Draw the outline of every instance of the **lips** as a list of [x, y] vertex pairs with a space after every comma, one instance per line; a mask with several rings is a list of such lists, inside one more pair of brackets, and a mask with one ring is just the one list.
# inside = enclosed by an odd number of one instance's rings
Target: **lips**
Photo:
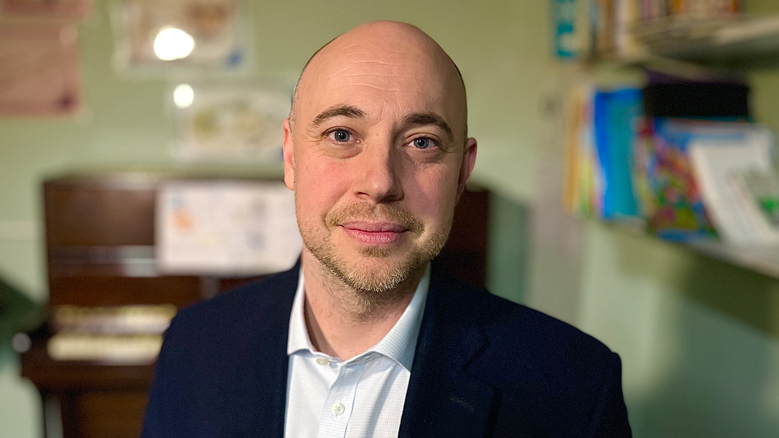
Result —
[[397, 223], [384, 221], [377, 222], [371, 221], [349, 221], [341, 224], [345, 229], [356, 230], [367, 232], [390, 232], [399, 233], [409, 230], [406, 226]]
[[409, 229], [404, 225], [391, 222], [355, 221], [351, 221], [338, 225], [353, 239], [364, 244], [374, 246], [384, 246], [392, 244], [402, 239], [405, 234]]

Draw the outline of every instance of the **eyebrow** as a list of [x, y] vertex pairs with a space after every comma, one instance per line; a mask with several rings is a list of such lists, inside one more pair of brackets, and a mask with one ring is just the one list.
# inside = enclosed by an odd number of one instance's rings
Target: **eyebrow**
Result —
[[346, 117], [354, 119], [365, 118], [365, 112], [356, 107], [348, 105], [342, 105], [329, 108], [318, 115], [316, 117], [313, 122], [314, 126], [318, 126], [331, 118], [340, 117]]
[[[412, 113], [404, 117], [404, 124], [417, 126], [432, 125], [437, 126], [445, 132], [451, 142], [454, 138], [453, 131], [440, 115], [433, 113]], [[345, 117], [355, 119], [361, 119], [366, 117], [366, 113], [362, 110], [352, 105], [339, 105], [327, 109], [316, 116], [313, 122], [313, 126], [318, 126], [330, 119], [337, 117]]]
[[443, 118], [434, 113], [413, 113], [406, 116], [404, 119], [405, 124], [414, 125], [435, 125], [445, 131], [450, 141], [454, 139], [453, 132], [449, 125], [445, 122]]

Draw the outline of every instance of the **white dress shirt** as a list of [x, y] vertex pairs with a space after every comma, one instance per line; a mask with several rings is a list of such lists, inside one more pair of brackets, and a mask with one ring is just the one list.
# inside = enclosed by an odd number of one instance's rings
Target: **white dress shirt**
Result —
[[304, 311], [305, 293], [303, 270], [300, 271], [299, 282], [290, 317], [288, 345], [289, 364], [285, 422], [285, 437], [290, 438], [324, 437], [331, 438], [397, 437], [430, 279], [430, 269], [429, 265], [410, 303], [394, 326], [381, 341], [364, 353], [345, 361], [317, 351], [312, 346], [305, 323]]

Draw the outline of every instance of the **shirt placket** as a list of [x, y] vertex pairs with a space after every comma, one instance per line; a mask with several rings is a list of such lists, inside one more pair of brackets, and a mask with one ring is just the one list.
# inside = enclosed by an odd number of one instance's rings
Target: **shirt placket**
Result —
[[355, 398], [357, 387], [365, 367], [365, 363], [353, 363], [345, 365], [341, 363], [332, 362], [328, 365], [338, 373], [338, 377], [331, 386], [325, 398], [320, 416], [319, 438], [345, 438], [349, 421], [353, 412]]

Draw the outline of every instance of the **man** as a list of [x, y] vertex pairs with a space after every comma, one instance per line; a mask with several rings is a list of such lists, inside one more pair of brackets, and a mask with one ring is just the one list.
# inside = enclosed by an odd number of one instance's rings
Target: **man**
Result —
[[398, 22], [373, 22], [344, 33], [314, 55], [300, 77], [289, 118], [284, 124], [285, 183], [295, 192], [297, 220], [304, 243], [300, 264], [290, 271], [181, 311], [167, 332], [150, 397], [144, 437], [472, 437], [495, 436], [550, 437], [630, 437], [621, 388], [619, 358], [594, 339], [559, 321], [456, 282], [431, 262], [447, 239], [456, 203], [475, 164], [477, 141], [467, 137], [465, 88], [455, 64], [433, 40], [417, 28]]

